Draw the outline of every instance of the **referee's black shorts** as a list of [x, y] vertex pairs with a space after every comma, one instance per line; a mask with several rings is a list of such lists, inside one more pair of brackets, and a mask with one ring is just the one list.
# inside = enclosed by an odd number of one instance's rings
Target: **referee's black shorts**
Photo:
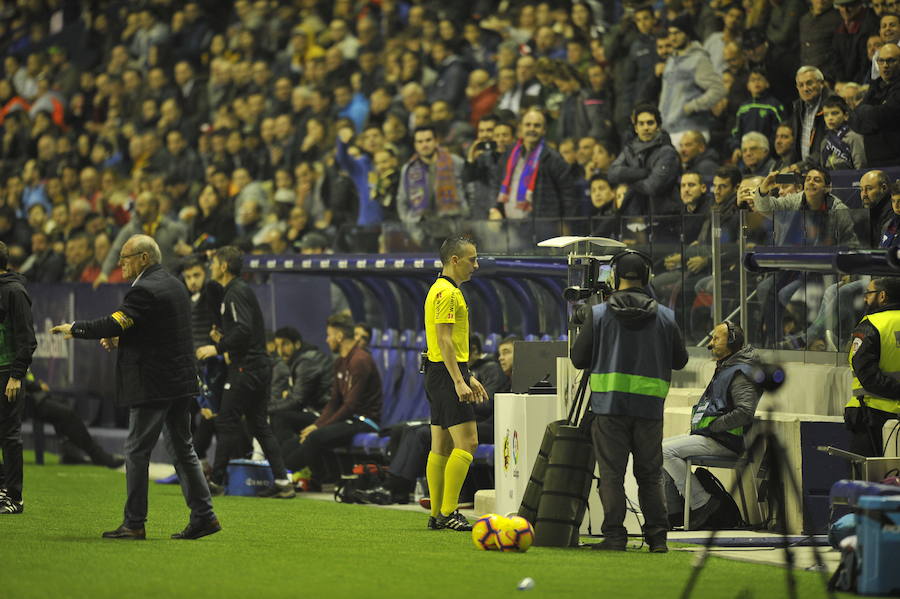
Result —
[[[475, 420], [474, 404], [470, 402], [461, 402], [457, 394], [454, 383], [446, 366], [442, 363], [427, 361], [425, 372], [425, 386], [426, 396], [429, 402], [431, 411], [431, 425], [438, 426], [444, 429], [466, 422]], [[470, 373], [468, 367], [465, 363], [459, 363], [459, 368], [467, 385], [470, 378]]]

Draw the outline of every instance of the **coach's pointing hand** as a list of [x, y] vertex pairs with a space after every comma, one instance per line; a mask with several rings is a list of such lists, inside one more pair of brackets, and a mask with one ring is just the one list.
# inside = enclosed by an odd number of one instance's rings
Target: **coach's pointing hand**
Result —
[[73, 325], [70, 323], [53, 326], [50, 330], [50, 333], [55, 334], [62, 334], [67, 339], [72, 338], [71, 330]]

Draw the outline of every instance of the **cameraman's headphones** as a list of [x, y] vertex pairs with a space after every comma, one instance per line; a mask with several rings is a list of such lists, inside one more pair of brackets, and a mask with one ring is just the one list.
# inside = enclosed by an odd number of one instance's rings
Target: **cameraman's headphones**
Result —
[[614, 255], [611, 259], [609, 263], [612, 272], [614, 289], [618, 289], [620, 281], [617, 265], [620, 259], [627, 255], [637, 255], [642, 259], [646, 267], [646, 273], [641, 281], [642, 287], [647, 287], [652, 277], [652, 260], [648, 255], [641, 251], [630, 249], [626, 249]]
[[729, 320], [723, 321], [726, 325], [728, 334], [727, 341], [727, 346], [732, 353], [733, 353], [739, 350], [744, 346], [745, 338], [743, 330], [737, 325]]

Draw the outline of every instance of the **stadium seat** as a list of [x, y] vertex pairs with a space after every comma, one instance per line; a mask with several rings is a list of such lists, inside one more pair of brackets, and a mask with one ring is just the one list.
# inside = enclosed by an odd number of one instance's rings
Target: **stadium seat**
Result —
[[396, 399], [402, 377], [401, 352], [399, 348], [399, 333], [393, 329], [386, 329], [379, 337], [378, 346], [372, 348], [372, 354], [382, 380], [383, 403], [382, 412], [382, 425], [384, 422], [384, 416], [390, 412]]
[[553, 337], [551, 335], [547, 334], [544, 334], [540, 337], [540, 341], [553, 341]]
[[383, 420], [384, 426], [390, 426], [399, 422], [427, 418], [429, 412], [424, 391], [424, 375], [420, 374], [421, 354], [425, 348], [425, 332], [420, 332], [409, 337], [409, 342], [403, 352], [403, 377], [394, 410]]
[[537, 335], [533, 334], [529, 334], [524, 337], [525, 342], [526, 341], [533, 342], [533, 341], [537, 341], [539, 340]]
[[485, 353], [494, 354], [498, 352], [498, 346], [501, 339], [500, 335], [496, 333], [491, 333], [486, 335], [483, 346], [483, 350]]

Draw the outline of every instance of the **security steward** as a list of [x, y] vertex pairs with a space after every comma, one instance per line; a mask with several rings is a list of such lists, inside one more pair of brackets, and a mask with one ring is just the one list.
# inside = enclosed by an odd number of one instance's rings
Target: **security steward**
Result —
[[427, 345], [427, 359], [425, 363], [425, 389], [431, 411], [431, 448], [425, 466], [431, 501], [431, 513], [427, 528], [467, 531], [473, 528], [458, 510], [458, 499], [478, 442], [476, 419], [473, 404], [486, 401], [488, 397], [484, 387], [469, 371], [469, 321], [467, 304], [458, 286], [469, 280], [478, 267], [476, 246], [472, 240], [463, 236], [455, 236], [444, 241], [440, 249], [443, 271], [426, 295], [424, 319]]
[[[753, 347], [745, 346], [744, 332], [738, 324], [726, 321], [715, 327], [708, 348], [716, 362], [716, 369], [710, 382], [692, 411], [690, 433], [664, 439], [662, 447], [667, 493], [668, 511], [670, 515], [681, 513], [684, 506], [683, 499], [686, 476], [686, 459], [693, 456], [710, 455], [735, 458], [745, 451], [744, 437], [752, 423], [762, 390], [753, 382], [752, 375], [760, 360]], [[706, 492], [695, 475], [692, 475], [690, 514], [690, 529], [700, 529], [719, 507], [718, 499]], [[678, 492], [669, 492], [674, 487]]]
[[900, 413], [900, 278], [884, 277], [871, 279], [865, 294], [867, 313], [852, 332], [852, 343], [849, 354], [850, 365], [853, 373], [852, 396], [846, 405], [844, 412], [845, 423], [851, 434], [850, 451], [869, 457], [883, 457], [882, 428], [886, 421], [897, 418]]
[[162, 431], [172, 457], [186, 501], [191, 511], [189, 525], [181, 532], [171, 536], [176, 539], [195, 539], [218, 532], [222, 528], [213, 511], [209, 489], [191, 441], [189, 408], [198, 389], [191, 333], [191, 302], [186, 287], [161, 266], [161, 252], [155, 240], [147, 235], [133, 235], [122, 246], [119, 260], [124, 278], [134, 281], [125, 296], [121, 307], [109, 316], [89, 321], [77, 321], [52, 327], [51, 333], [84, 339], [99, 339], [106, 350], [118, 347], [116, 370], [117, 403], [129, 407], [129, 430], [125, 445], [127, 499], [124, 512], [124, 521], [117, 529], [102, 533], [104, 538], [128, 540], [144, 539], [148, 505], [148, 473], [151, 453]]
[[244, 255], [236, 246], [225, 246], [216, 250], [210, 265], [210, 277], [224, 287], [224, 297], [221, 304], [222, 328], [210, 334], [214, 344], [199, 347], [196, 351], [197, 360], [202, 360], [225, 354], [228, 369], [216, 425], [220, 446], [217, 450], [210, 480], [210, 487], [214, 494], [222, 494], [229, 460], [238, 457], [242, 441], [241, 417], [245, 418], [250, 434], [258, 440], [272, 471], [274, 484], [257, 492], [258, 496], [280, 498], [294, 498], [295, 492], [288, 478], [280, 448], [269, 425], [267, 409], [272, 370], [266, 349], [264, 320], [258, 301], [253, 291], [240, 277]]
[[590, 406], [593, 417], [591, 426], [593, 443], [600, 474], [599, 492], [604, 511], [603, 531], [604, 541], [594, 545], [593, 549], [625, 551], [627, 532], [623, 524], [626, 512], [624, 480], [629, 454], [633, 455], [633, 472], [639, 488], [639, 503], [645, 519], [643, 534], [652, 553], [667, 553], [667, 514], [663, 490], [662, 441], [664, 402], [670, 383], [672, 370], [684, 368], [689, 358], [672, 310], [659, 304], [646, 290], [651, 274], [651, 259], [640, 252], [627, 250], [616, 255], [611, 262], [615, 290], [606, 302], [592, 307], [592, 322], [585, 324], [572, 347], [571, 358], [575, 368], [590, 370]]

